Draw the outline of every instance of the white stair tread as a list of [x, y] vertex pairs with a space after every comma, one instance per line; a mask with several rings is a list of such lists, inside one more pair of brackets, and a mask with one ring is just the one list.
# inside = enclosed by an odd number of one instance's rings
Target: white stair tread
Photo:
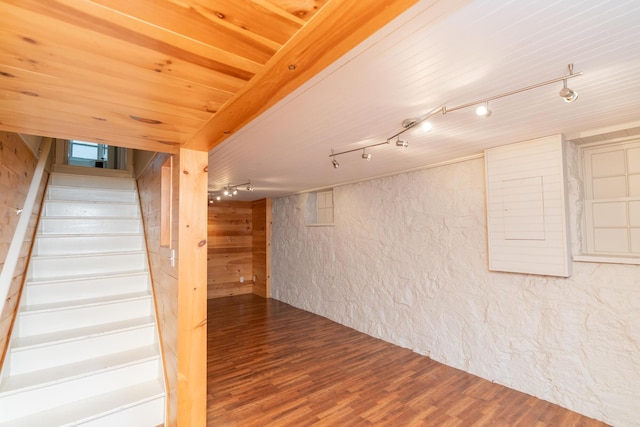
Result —
[[[75, 200], [53, 199], [44, 200], [44, 204], [66, 204], [66, 203], [75, 205], [79, 204], [96, 205], [106, 205], [110, 206], [113, 205], [117, 206], [122, 205], [129, 205], [138, 206], [138, 202], [126, 201], [114, 201], [92, 200], [86, 200], [81, 201]], [[124, 191], [135, 191], [133, 190], [121, 190]]]
[[146, 250], [137, 250], [133, 251], [128, 251], [106, 252], [95, 252], [87, 253], [67, 254], [45, 255], [35, 255], [30, 258], [34, 261], [40, 260], [61, 259], [74, 259], [83, 258], [102, 257], [106, 258], [109, 257], [114, 257], [124, 255], [135, 255], [146, 254]]
[[[133, 183], [136, 181], [130, 176], [122, 176], [120, 175], [127, 172], [123, 170], [105, 169], [96, 171], [91, 169], [91, 173], [86, 173], [86, 167], [69, 165], [54, 165], [54, 170], [61, 167], [69, 170], [65, 171], [55, 171], [50, 175], [55, 179], [70, 179], [75, 185], [80, 181], [81, 183], [88, 184], [83, 181], [98, 182], [101, 188], [107, 188], [105, 184], [109, 182], [114, 182]], [[101, 175], [93, 174], [100, 171]]]
[[85, 399], [79, 401], [8, 422], [5, 427], [28, 427], [49, 425], [62, 426], [75, 426], [92, 419], [96, 419], [127, 408], [145, 403], [152, 400], [164, 398], [164, 388], [160, 380], [146, 382], [133, 386]]
[[110, 333], [115, 333], [127, 330], [154, 325], [155, 321], [153, 316], [146, 316], [122, 321], [106, 323], [73, 329], [60, 331], [25, 337], [15, 337], [12, 343], [12, 347], [13, 351], [20, 351], [29, 349], [40, 346], [45, 346], [73, 340], [77, 340]]
[[[46, 234], [40, 234], [36, 237], [39, 239], [46, 239], [69, 238], [99, 238], [110, 237], [107, 235], [99, 233], [71, 234], [67, 233], [56, 234], [48, 233]], [[137, 233], [121, 233], [117, 234], [117, 237], [134, 236], [141, 236], [143, 235], [142, 231]]]
[[119, 271], [115, 274], [102, 274], [96, 275], [95, 273], [85, 274], [81, 274], [64, 276], [60, 276], [36, 278], [29, 278], [27, 283], [35, 285], [50, 283], [58, 283], [68, 281], [78, 281], [87, 280], [99, 277], [110, 277], [131, 276], [135, 276], [143, 274], [148, 274], [148, 270], [144, 269], [141, 270]]
[[109, 304], [138, 299], [142, 299], [151, 298], [151, 293], [148, 291], [104, 296], [95, 298], [65, 301], [45, 304], [31, 305], [27, 305], [20, 310], [20, 313], [31, 314], [38, 312], [54, 311], [71, 309], [91, 306], [96, 305]]
[[105, 186], [101, 185], [91, 186], [76, 186], [70, 185], [50, 184], [47, 188], [49, 189], [54, 188], [58, 188], [75, 190], [80, 191], [98, 191], [121, 192], [126, 193], [137, 192], [134, 188], [118, 188]]
[[[94, 222], [110, 220], [108, 221], [119, 220], [140, 221], [140, 217], [132, 216], [89, 216], [91, 217], [83, 216], [44, 216], [40, 219], [43, 220], [53, 219], [58, 220], [81, 221], [87, 222], [88, 221]], [[46, 234], [51, 234], [50, 232]]]
[[138, 270], [140, 271], [120, 272], [112, 274], [101, 274], [97, 276], [93, 274], [87, 275], [68, 276], [62, 277], [57, 277], [54, 279], [30, 279], [27, 281], [25, 286], [36, 286], [52, 284], [58, 284], [72, 282], [81, 282], [86, 280], [90, 280], [98, 278], [114, 278], [127, 277], [134, 278], [141, 277], [146, 278], [148, 271], [144, 270]]
[[13, 376], [9, 375], [0, 384], [0, 396], [16, 393], [24, 392], [32, 389], [73, 380], [79, 378], [112, 370], [125, 366], [134, 365], [159, 358], [158, 352], [155, 345], [150, 345], [123, 352], [111, 354], [107, 356], [86, 360], [81, 362], [58, 366]]

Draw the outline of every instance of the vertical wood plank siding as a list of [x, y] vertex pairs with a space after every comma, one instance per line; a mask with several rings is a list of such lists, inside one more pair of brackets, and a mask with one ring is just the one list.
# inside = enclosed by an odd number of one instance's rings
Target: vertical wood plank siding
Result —
[[[7, 253], [13, 237], [20, 217], [16, 213], [16, 208], [22, 208], [32, 180], [37, 163], [37, 159], [22, 140], [18, 134], [6, 132], [0, 132], [0, 269], [3, 268]], [[18, 304], [21, 286], [23, 282], [32, 241], [37, 225], [38, 216], [48, 176], [46, 171], [41, 181], [37, 201], [31, 216], [26, 238], [23, 243], [8, 293], [1, 310], [0, 317], [0, 364], [9, 337], [11, 326]]]
[[[216, 201], [208, 207], [208, 272], [207, 276], [208, 292], [208, 298], [252, 293], [253, 262], [252, 257], [253, 243], [253, 224], [252, 203], [239, 201]], [[240, 284], [240, 277], [244, 278], [244, 282]]]

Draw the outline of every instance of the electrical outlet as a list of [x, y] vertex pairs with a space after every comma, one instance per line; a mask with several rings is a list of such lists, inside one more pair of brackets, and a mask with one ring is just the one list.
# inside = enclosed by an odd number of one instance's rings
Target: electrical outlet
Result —
[[244, 282], [244, 277], [242, 276], [241, 275], [239, 280], [241, 284], [242, 283]]

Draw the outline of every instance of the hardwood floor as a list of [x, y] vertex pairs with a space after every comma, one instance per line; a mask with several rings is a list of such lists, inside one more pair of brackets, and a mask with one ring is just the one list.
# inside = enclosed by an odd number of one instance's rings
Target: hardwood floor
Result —
[[603, 426], [607, 425], [544, 401], [449, 367], [407, 350], [371, 337], [318, 316], [292, 307], [284, 303], [250, 295], [209, 300], [208, 310], [208, 398], [207, 425], [219, 427], [235, 426], [250, 427], [277, 426], [442, 426]]

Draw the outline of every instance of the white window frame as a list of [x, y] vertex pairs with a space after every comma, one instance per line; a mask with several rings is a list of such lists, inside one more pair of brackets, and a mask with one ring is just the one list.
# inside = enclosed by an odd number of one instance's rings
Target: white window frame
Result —
[[[640, 150], [640, 141], [636, 138], [631, 140], [610, 141], [585, 145], [580, 147], [581, 159], [582, 158], [584, 207], [582, 215], [582, 254], [573, 257], [575, 261], [599, 262], [630, 264], [640, 264], [640, 254], [637, 247], [631, 245], [640, 229], [640, 219], [637, 214], [640, 201], [640, 193], [637, 188], [640, 177], [640, 170], [629, 170], [629, 150]], [[594, 244], [596, 231], [599, 227], [594, 226], [593, 209], [593, 204], [624, 206], [626, 217], [626, 231], [628, 243], [627, 251], [608, 252], [604, 251], [597, 251]], [[622, 159], [624, 163], [624, 175], [617, 175], [610, 178], [623, 182], [625, 187], [617, 197], [603, 198], [594, 197], [594, 180], [592, 164], [592, 156], [596, 154], [612, 153], [621, 150], [625, 153]], [[621, 232], [625, 227], [617, 226], [616, 229]]]
[[307, 226], [334, 226], [334, 212], [333, 189], [328, 189], [315, 192], [308, 194], [306, 214], [305, 217]]
[[[69, 140], [69, 164], [93, 165], [97, 160], [106, 161], [108, 154], [108, 145], [98, 143], [76, 140]], [[96, 147], [96, 154], [95, 158], [91, 157], [75, 157], [72, 155], [74, 146], [81, 146]]]

